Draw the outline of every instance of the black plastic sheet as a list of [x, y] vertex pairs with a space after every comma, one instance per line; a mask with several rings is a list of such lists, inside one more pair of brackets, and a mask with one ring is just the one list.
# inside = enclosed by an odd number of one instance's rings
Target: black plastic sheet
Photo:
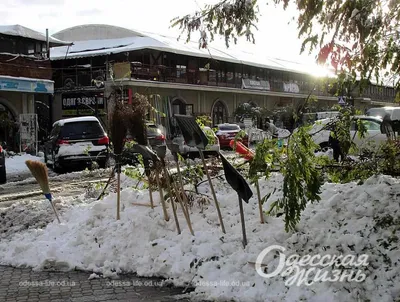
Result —
[[243, 199], [247, 204], [249, 200], [253, 195], [253, 193], [250, 188], [248, 184], [241, 174], [234, 168], [222, 154], [220, 154], [221, 159], [223, 164], [224, 171], [226, 180], [230, 185], [237, 193], [239, 197]]
[[193, 147], [204, 150], [208, 144], [208, 140], [206, 136], [200, 127], [197, 123], [194, 117], [190, 116], [182, 115], [173, 115], [176, 119], [181, 131], [185, 141], [188, 146]]

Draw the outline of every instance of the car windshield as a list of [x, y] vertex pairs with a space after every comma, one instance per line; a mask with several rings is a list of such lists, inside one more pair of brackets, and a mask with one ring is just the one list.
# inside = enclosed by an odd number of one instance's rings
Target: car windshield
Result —
[[65, 123], [61, 130], [61, 139], [79, 139], [88, 138], [86, 139], [97, 138], [103, 136], [104, 132], [99, 123], [95, 121], [80, 121], [82, 122]]
[[378, 108], [372, 108], [367, 111], [366, 115], [369, 116], [381, 117], [381, 118], [385, 117], [386, 113], [387, 113], [391, 114], [393, 110], [392, 109]]
[[240, 130], [240, 127], [237, 125], [221, 125], [218, 127], [220, 131], [235, 131]]

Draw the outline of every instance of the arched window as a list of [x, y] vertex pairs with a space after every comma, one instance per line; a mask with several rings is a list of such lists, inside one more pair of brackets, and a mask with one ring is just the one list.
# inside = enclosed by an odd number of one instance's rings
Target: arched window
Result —
[[218, 101], [214, 104], [212, 114], [213, 125], [217, 125], [222, 123], [226, 123], [228, 120], [228, 113], [226, 105], [221, 101]]
[[172, 104], [172, 115], [179, 114], [186, 114], [186, 104], [183, 100], [176, 98], [178, 99], [173, 100], [171, 106]]

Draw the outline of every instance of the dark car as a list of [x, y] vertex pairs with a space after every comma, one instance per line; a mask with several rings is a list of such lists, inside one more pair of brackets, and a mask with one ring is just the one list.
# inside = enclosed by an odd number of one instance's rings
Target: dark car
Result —
[[[166, 139], [165, 135], [156, 124], [152, 123], [146, 123], [147, 134], [148, 144], [153, 150], [160, 146], [164, 147], [166, 150]], [[122, 163], [125, 164], [135, 165], [139, 163], [137, 156], [138, 154], [131, 149], [129, 142], [132, 140], [129, 134], [126, 139], [127, 143], [123, 151], [122, 156]]]
[[5, 151], [0, 142], [0, 184], [2, 184], [6, 183], [6, 174], [5, 157]]
[[[218, 136], [220, 147], [223, 148], [230, 148], [230, 141], [235, 139], [236, 135], [241, 131], [243, 131], [239, 125], [235, 124], [231, 124], [225, 123], [227, 124], [222, 124], [218, 125], [218, 130], [216, 133], [217, 138]], [[248, 146], [249, 142], [248, 141], [248, 136], [249, 135], [245, 134], [241, 141], [246, 146]]]
[[108, 158], [108, 152], [109, 138], [101, 124], [96, 117], [88, 116], [59, 120], [53, 124], [53, 128], [49, 137], [45, 144], [44, 156], [46, 164], [52, 166], [53, 170], [60, 171], [68, 167], [86, 167], [90, 166], [96, 161], [102, 169], [106, 166]]

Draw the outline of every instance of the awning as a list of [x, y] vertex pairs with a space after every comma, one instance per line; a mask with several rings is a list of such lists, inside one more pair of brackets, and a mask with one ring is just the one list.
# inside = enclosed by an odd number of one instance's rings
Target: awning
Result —
[[0, 91], [11, 91], [18, 92], [35, 93], [54, 94], [54, 81], [49, 80], [30, 78], [14, 77], [8, 76], [0, 76]]

